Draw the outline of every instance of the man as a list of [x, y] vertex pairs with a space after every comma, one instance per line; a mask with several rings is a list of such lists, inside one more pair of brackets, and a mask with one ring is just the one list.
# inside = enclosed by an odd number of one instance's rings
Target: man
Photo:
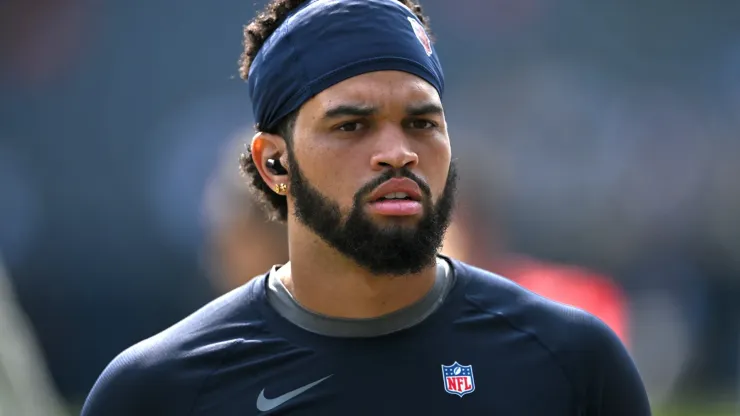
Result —
[[208, 237], [205, 252], [208, 274], [217, 290], [223, 292], [232, 290], [244, 284], [273, 265], [286, 263], [288, 256], [287, 237], [285, 224], [274, 221], [269, 221], [262, 207], [257, 204], [243, 176], [239, 173], [236, 156], [245, 146], [244, 134], [238, 134], [235, 139], [225, 147], [223, 156], [207, 185], [204, 202], [204, 211]]
[[258, 129], [242, 167], [276, 219], [287, 221], [290, 261], [217, 300], [171, 328], [126, 350], [110, 364], [92, 390], [82, 415], [253, 415], [262, 414], [333, 415], [486, 414], [509, 415], [650, 415], [645, 391], [632, 361], [613, 332], [591, 315], [539, 297], [502, 278], [437, 254], [452, 212], [456, 178], [441, 100], [444, 84], [441, 67], [428, 36], [420, 7], [409, 0], [276, 0], [246, 28], [242, 72], [248, 82]]

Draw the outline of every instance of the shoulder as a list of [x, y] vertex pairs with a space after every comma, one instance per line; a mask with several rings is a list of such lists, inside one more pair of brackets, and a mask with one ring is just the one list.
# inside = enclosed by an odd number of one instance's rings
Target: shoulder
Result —
[[466, 300], [474, 305], [482, 312], [498, 316], [508, 321], [510, 325], [521, 331], [529, 333], [537, 337], [552, 349], [561, 350], [574, 350], [586, 351], [590, 348], [597, 348], [602, 342], [610, 342], [614, 336], [613, 332], [599, 319], [584, 310], [548, 299], [523, 287], [509, 279], [464, 263], [452, 260], [455, 270], [466, 282]]
[[624, 414], [647, 415], [649, 410], [645, 389], [632, 359], [617, 335], [603, 322], [593, 315], [580, 309], [550, 300], [522, 287], [508, 279], [457, 261], [453, 261], [454, 267], [466, 283], [466, 300], [481, 312], [504, 320], [512, 329], [526, 334], [548, 352], [562, 369], [588, 409], [612, 409], [600, 414]]
[[517, 326], [521, 326], [521, 329], [540, 330], [551, 328], [557, 333], [565, 329], [584, 329], [589, 332], [589, 327], [595, 325], [593, 316], [580, 309], [548, 299], [522, 286], [511, 279], [470, 265], [465, 263], [453, 260], [454, 269], [466, 284], [466, 299], [483, 311], [515, 321]]
[[256, 281], [237, 289], [213, 301], [169, 328], [126, 349], [111, 361], [97, 380], [84, 405], [82, 416], [143, 414], [185, 414], [195, 403], [199, 390], [213, 373], [218, 370], [225, 357], [237, 351], [244, 352], [262, 324], [257, 308], [253, 305], [257, 300], [254, 296]]
[[628, 321], [628, 307], [624, 293], [619, 285], [608, 276], [583, 267], [556, 263], [521, 257], [509, 263], [507, 270], [507, 276], [520, 285], [550, 299], [577, 307], [597, 317], [612, 329], [624, 344], [629, 346]]

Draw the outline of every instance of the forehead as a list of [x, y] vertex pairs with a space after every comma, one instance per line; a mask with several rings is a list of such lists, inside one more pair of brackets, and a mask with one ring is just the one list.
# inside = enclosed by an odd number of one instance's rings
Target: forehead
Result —
[[305, 110], [322, 111], [329, 107], [344, 103], [351, 103], [372, 104], [381, 108], [386, 106], [403, 105], [416, 102], [422, 102], [441, 105], [441, 101], [438, 92], [431, 84], [419, 77], [405, 72], [397, 71], [379, 71], [359, 75], [343, 81], [321, 92], [306, 103]]

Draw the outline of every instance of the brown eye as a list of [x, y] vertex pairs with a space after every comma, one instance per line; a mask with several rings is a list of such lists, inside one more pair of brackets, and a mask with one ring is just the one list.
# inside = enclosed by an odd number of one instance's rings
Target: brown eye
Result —
[[411, 121], [410, 126], [411, 128], [416, 129], [430, 129], [436, 127], [436, 124], [430, 121], [426, 120], [418, 119], [420, 120], [415, 120]]
[[349, 122], [343, 124], [338, 127], [338, 130], [345, 132], [354, 132], [359, 130], [362, 128], [362, 124], [358, 122]]

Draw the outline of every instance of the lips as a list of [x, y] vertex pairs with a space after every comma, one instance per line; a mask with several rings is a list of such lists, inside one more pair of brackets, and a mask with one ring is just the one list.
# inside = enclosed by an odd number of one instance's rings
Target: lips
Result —
[[415, 181], [407, 178], [394, 178], [385, 182], [381, 185], [370, 195], [370, 202], [387, 201], [421, 201], [421, 190]]
[[382, 216], [389, 217], [406, 217], [419, 215], [423, 210], [421, 202], [421, 191], [418, 185], [413, 180], [406, 178], [395, 178], [387, 181], [377, 188], [372, 194], [370, 198], [369, 209], [371, 213]]

